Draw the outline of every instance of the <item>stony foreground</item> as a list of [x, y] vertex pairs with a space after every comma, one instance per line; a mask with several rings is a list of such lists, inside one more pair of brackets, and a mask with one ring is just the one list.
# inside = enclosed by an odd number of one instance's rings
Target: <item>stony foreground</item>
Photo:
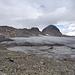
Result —
[[75, 75], [75, 59], [71, 59], [57, 60], [49, 58], [43, 58], [37, 57], [34, 55], [28, 55], [22, 52], [18, 52], [5, 50], [0, 50], [0, 75]]

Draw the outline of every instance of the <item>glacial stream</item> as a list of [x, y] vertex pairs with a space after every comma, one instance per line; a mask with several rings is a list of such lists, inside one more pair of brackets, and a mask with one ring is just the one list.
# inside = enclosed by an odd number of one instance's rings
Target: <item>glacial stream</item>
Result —
[[[13, 42], [8, 42], [8, 44], [14, 43], [21, 44], [27, 42], [34, 44], [33, 46], [27, 46], [29, 45], [25, 46], [24, 45], [22, 46], [12, 46], [7, 48], [8, 50], [17, 51], [22, 51], [26, 53], [26, 54], [33, 55], [41, 57], [46, 57], [58, 59], [71, 58], [75, 58], [75, 37], [62, 37], [48, 36], [37, 36], [39, 37], [35, 36], [37, 37], [22, 37], [10, 38], [14, 40]], [[7, 42], [2, 42], [5, 43]]]

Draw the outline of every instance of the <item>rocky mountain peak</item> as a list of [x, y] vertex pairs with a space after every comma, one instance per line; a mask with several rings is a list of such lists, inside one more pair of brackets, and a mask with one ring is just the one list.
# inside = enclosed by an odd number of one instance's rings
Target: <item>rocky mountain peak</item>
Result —
[[33, 35], [37, 35], [41, 34], [40, 30], [36, 27], [33, 27], [28, 31], [33, 33], [31, 34]]
[[48, 26], [42, 30], [42, 34], [47, 35], [58, 36], [62, 36], [62, 34], [59, 29], [55, 26], [54, 25], [50, 25]]
[[39, 31], [39, 28], [35, 27], [32, 27], [31, 30], [38, 31]]

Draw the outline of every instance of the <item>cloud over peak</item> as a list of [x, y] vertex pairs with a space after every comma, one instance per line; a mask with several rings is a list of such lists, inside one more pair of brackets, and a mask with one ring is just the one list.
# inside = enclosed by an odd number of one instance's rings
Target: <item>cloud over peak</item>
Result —
[[[64, 28], [59, 27], [62, 32], [62, 33], [70, 35], [71, 33], [72, 32], [75, 36], [74, 31], [75, 33], [75, 14], [74, 16], [75, 12], [75, 1], [73, 0], [60, 0], [62, 1], [58, 0], [6, 0], [8, 1], [4, 0], [0, 0], [0, 25], [7, 25], [20, 28], [21, 27], [34, 27], [32, 26], [39, 27], [41, 29], [42, 29], [48, 25], [51, 24], [55, 24], [56, 26], [61, 25], [59, 26], [63, 25], [62, 27]], [[67, 28], [64, 27], [67, 26]], [[72, 25], [73, 23], [73, 27]]]

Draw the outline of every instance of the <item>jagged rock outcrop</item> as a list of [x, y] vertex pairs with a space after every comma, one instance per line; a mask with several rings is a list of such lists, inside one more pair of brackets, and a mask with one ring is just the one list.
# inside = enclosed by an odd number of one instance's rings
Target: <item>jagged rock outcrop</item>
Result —
[[45, 35], [58, 36], [62, 36], [62, 34], [59, 29], [55, 26], [54, 25], [50, 25], [48, 26], [42, 30], [42, 34]]
[[0, 26], [0, 34], [5, 36], [8, 37], [12, 36], [16, 36], [16, 34], [18, 34], [17, 30], [15, 28], [7, 26]]

